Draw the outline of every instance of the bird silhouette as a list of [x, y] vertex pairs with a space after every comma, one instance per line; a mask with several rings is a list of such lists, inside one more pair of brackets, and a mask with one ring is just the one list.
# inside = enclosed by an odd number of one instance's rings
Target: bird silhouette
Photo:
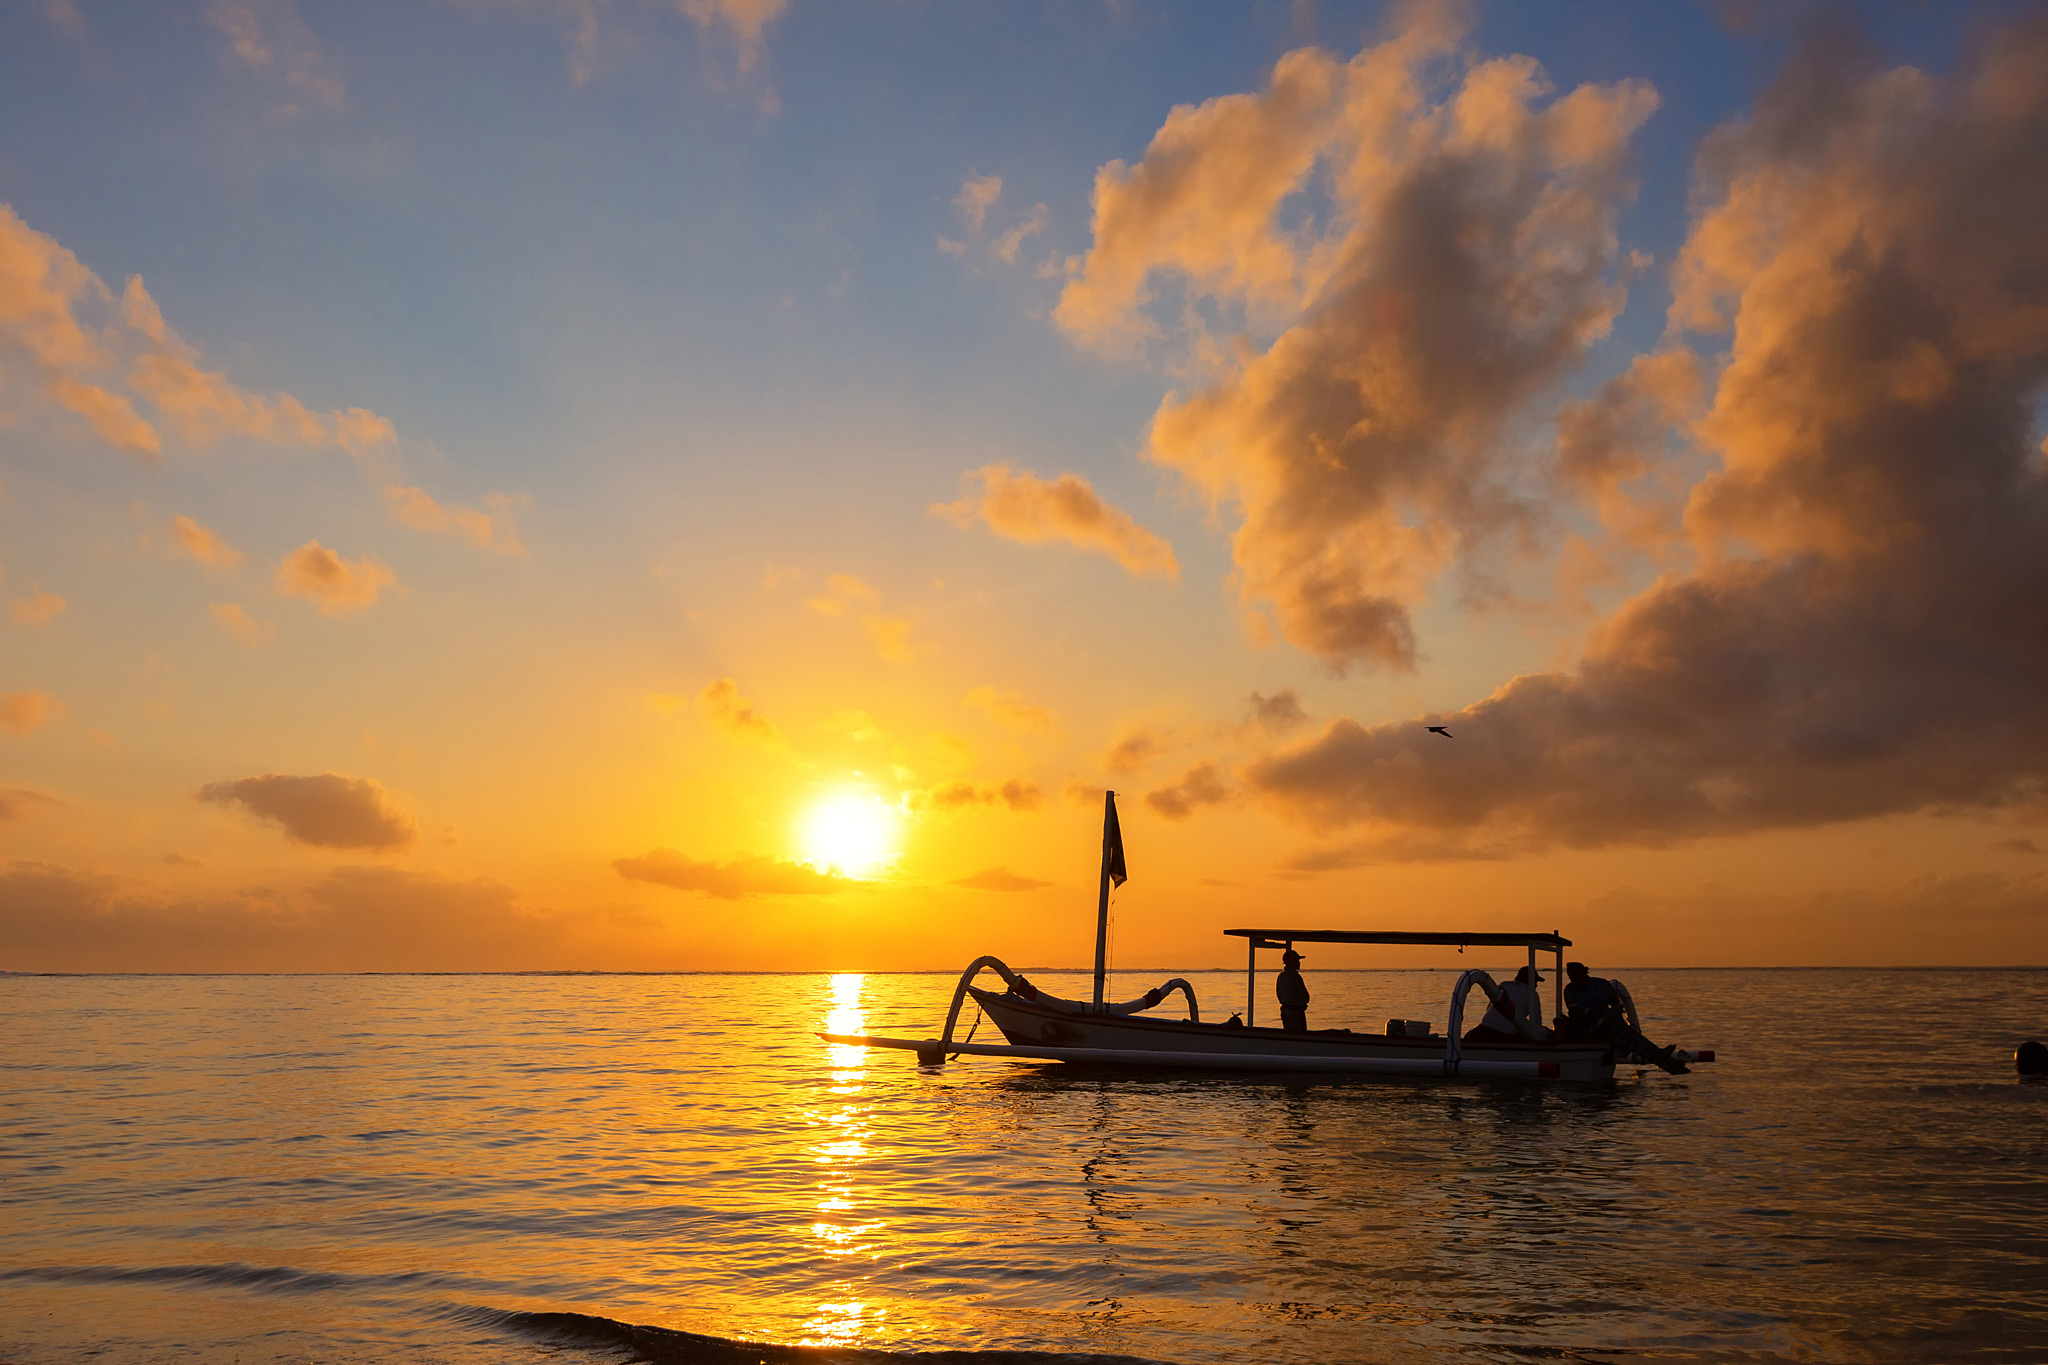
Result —
[[1430, 726], [1426, 728], [1428, 732], [1438, 734], [1448, 738], [1454, 738], [1445, 726]]

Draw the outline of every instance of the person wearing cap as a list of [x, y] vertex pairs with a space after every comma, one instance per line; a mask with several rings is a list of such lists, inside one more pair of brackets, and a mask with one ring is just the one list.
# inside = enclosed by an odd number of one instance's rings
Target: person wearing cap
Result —
[[1549, 1031], [1533, 1021], [1540, 1019], [1538, 987], [1544, 978], [1527, 965], [1519, 969], [1514, 980], [1502, 984], [1490, 1002], [1490, 1008], [1480, 1022], [1479, 1029], [1511, 1037], [1523, 1037], [1516, 1022], [1517, 1017], [1530, 1020], [1537, 1030], [1537, 1037], [1547, 1037]]
[[1300, 971], [1301, 955], [1290, 947], [1283, 952], [1283, 967], [1276, 980], [1276, 995], [1280, 1005], [1282, 1028], [1291, 1031], [1306, 1031], [1306, 1008], [1312, 999]]

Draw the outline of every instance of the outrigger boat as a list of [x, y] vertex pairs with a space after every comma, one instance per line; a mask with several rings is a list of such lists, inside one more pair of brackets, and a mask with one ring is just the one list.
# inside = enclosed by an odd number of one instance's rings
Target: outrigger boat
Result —
[[[1514, 947], [1524, 949], [1533, 979], [1539, 951], [1553, 956], [1555, 1013], [1563, 1016], [1564, 951], [1572, 942], [1556, 933], [1362, 931], [1278, 928], [1234, 928], [1223, 932], [1247, 940], [1247, 994], [1244, 1014], [1221, 1023], [1202, 1021], [1194, 987], [1178, 976], [1128, 1002], [1105, 1001], [1109, 889], [1127, 879], [1113, 793], [1107, 793], [1092, 1002], [1054, 997], [992, 955], [974, 959], [959, 979], [940, 1036], [922, 1040], [820, 1033], [830, 1043], [913, 1051], [921, 1065], [936, 1066], [961, 1055], [1110, 1066], [1212, 1071], [1329, 1072], [1435, 1077], [1594, 1081], [1611, 1079], [1618, 1063], [1663, 1064], [1632, 1049], [1630, 1042], [1569, 1038], [1550, 1032], [1482, 969], [1464, 970], [1452, 989], [1444, 1032], [1433, 1032], [1427, 1021], [1389, 1020], [1382, 1035], [1345, 1029], [1289, 1030], [1255, 1025], [1258, 955], [1261, 950], [1290, 950], [1296, 943]], [[1466, 999], [1475, 988], [1514, 1023], [1515, 1033], [1461, 1028]], [[963, 1006], [970, 997], [1008, 1042], [1002, 1045], [953, 1039]], [[1142, 1016], [1176, 992], [1186, 998], [1187, 1019]], [[1629, 1030], [1640, 1039], [1640, 1022], [1626, 989], [1613, 981]], [[1663, 1061], [1712, 1062], [1714, 1052], [1671, 1050]], [[993, 971], [1006, 986], [1000, 993], [973, 984], [982, 971]]]

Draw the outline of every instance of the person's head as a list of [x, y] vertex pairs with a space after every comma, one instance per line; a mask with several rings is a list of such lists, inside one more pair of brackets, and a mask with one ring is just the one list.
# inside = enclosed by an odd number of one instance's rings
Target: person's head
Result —
[[1290, 967], [1298, 967], [1303, 959], [1301, 954], [1290, 948], [1283, 952], [1283, 965]]
[[1585, 980], [1589, 971], [1583, 962], [1568, 962], [1566, 966], [1566, 973], [1569, 979], [1575, 982]]
[[1532, 968], [1526, 965], [1517, 970], [1516, 977], [1517, 981], [1533, 985], [1541, 982], [1544, 978]]

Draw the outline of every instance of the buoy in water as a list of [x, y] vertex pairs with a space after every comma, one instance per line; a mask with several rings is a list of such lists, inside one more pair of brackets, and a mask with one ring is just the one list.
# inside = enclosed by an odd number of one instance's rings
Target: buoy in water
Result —
[[2048, 1046], [2039, 1041], [2029, 1040], [2020, 1044], [2015, 1053], [2015, 1063], [2018, 1072], [2023, 1075], [2037, 1075], [2048, 1074]]

